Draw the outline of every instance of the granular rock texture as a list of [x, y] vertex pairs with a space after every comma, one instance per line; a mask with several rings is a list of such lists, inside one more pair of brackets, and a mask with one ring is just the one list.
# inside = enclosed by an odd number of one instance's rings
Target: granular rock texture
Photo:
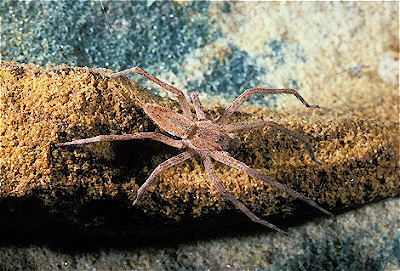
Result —
[[[141, 109], [145, 103], [152, 102], [178, 110], [177, 104], [169, 100], [162, 99], [125, 78], [104, 79], [93, 69], [62, 66], [48, 68], [2, 61], [0, 69], [1, 109], [0, 135], [1, 141], [0, 209], [3, 229], [23, 229], [27, 219], [35, 221], [28, 231], [36, 232], [39, 225], [64, 226], [76, 229], [79, 234], [115, 236], [133, 233], [139, 236], [157, 235], [189, 228], [194, 225], [236, 224], [248, 219], [225, 201], [208, 180], [200, 159], [194, 158], [165, 171], [147, 191], [137, 205], [131, 208], [137, 189], [159, 163], [179, 153], [177, 149], [149, 140], [137, 140], [108, 143], [104, 142], [78, 146], [56, 147], [56, 143], [103, 134], [120, 134], [159, 130]], [[297, 116], [249, 107], [231, 117], [231, 122], [262, 119], [272, 119], [289, 128], [310, 137], [316, 156], [325, 165], [319, 166], [311, 161], [302, 143], [270, 128], [258, 129], [238, 133], [244, 141], [238, 150], [231, 151], [235, 158], [313, 199], [327, 209], [335, 212], [380, 199], [399, 195], [399, 121], [384, 121], [354, 117], [322, 117], [324, 110], [312, 109], [299, 111]], [[278, 190], [237, 170], [214, 162], [218, 175], [229, 191], [256, 213], [268, 219], [275, 219], [287, 216], [306, 216], [318, 212]], [[214, 118], [222, 112], [221, 107], [207, 110], [208, 118]], [[13, 211], [18, 205], [18, 212]]]

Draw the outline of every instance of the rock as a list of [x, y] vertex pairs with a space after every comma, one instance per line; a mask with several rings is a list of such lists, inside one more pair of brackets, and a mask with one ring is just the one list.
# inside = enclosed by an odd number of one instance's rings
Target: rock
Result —
[[[190, 235], [209, 232], [221, 227], [235, 227], [252, 224], [245, 215], [224, 200], [209, 181], [199, 158], [194, 158], [165, 171], [147, 191], [135, 207], [131, 205], [139, 187], [159, 163], [179, 153], [177, 149], [149, 140], [137, 140], [63, 147], [56, 147], [55, 143], [104, 134], [120, 134], [159, 130], [145, 114], [142, 108], [148, 101], [179, 110], [178, 104], [166, 99], [162, 99], [125, 78], [105, 79], [92, 69], [63, 66], [49, 68], [2, 61], [0, 68], [1, 106], [1, 161], [0, 204], [2, 233], [16, 232], [20, 238], [46, 238], [50, 235], [57, 239], [68, 240], [73, 236], [83, 236], [101, 240], [107, 237], [124, 241], [126, 237], [147, 238], [171, 237], [184, 232]], [[240, 148], [232, 153], [235, 158], [313, 199], [324, 208], [335, 213], [380, 199], [399, 196], [399, 121], [383, 121], [350, 116], [334, 116], [326, 110], [310, 109], [302, 111], [296, 116], [248, 107], [233, 116], [231, 122], [271, 118], [291, 129], [309, 136], [316, 155], [325, 165], [319, 166], [312, 162], [302, 144], [294, 139], [270, 129], [256, 129], [238, 133], [244, 140]], [[320, 212], [276, 189], [239, 171], [214, 162], [218, 175], [229, 191], [256, 213], [271, 222], [287, 217], [307, 219]], [[218, 116], [224, 109], [216, 108], [205, 112], [210, 118]]]

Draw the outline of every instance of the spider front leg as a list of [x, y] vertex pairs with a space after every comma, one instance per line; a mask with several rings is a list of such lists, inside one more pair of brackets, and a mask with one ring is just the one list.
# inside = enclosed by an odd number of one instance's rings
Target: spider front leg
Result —
[[321, 165], [323, 164], [315, 158], [313, 149], [310, 142], [309, 138], [289, 129], [275, 122], [271, 121], [268, 121], [260, 120], [258, 121], [244, 122], [240, 122], [227, 125], [224, 125], [224, 129], [225, 128], [227, 132], [233, 132], [235, 131], [248, 129], [266, 126], [270, 126], [274, 128], [279, 131], [283, 132], [301, 141], [305, 144], [306, 149], [309, 154], [311, 158], [316, 164]]
[[217, 189], [219, 193], [220, 193], [226, 198], [230, 201], [240, 210], [244, 213], [254, 222], [259, 223], [279, 232], [287, 236], [288, 236], [288, 234], [274, 225], [262, 219], [261, 219], [252, 212], [241, 202], [234, 197], [231, 193], [227, 191], [216, 175], [215, 171], [212, 164], [210, 157], [207, 155], [203, 155], [202, 157], [204, 161], [205, 169], [209, 177]]
[[190, 109], [189, 104], [184, 95], [182, 91], [178, 89], [173, 86], [166, 83], [157, 78], [146, 71], [136, 66], [136, 67], [122, 71], [111, 74], [108, 74], [98, 68], [97, 70], [102, 76], [107, 77], [112, 79], [132, 73], [136, 73], [143, 76], [149, 80], [150, 80], [162, 87], [168, 91], [169, 91], [176, 95], [179, 103], [183, 112], [184, 116], [191, 120], [193, 120]]
[[204, 109], [201, 103], [197, 93], [195, 92], [191, 92], [190, 96], [194, 107], [196, 112], [197, 120], [198, 121], [202, 121], [206, 120], [206, 115], [205, 117]]
[[251, 95], [256, 94], [291, 94], [295, 95], [297, 99], [298, 99], [308, 108], [319, 108], [319, 106], [317, 105], [309, 105], [297, 91], [293, 89], [276, 89], [256, 88], [252, 88], [244, 91], [239, 97], [235, 99], [233, 103], [225, 109], [224, 113], [215, 121], [218, 123], [223, 123], [236, 111], [238, 107], [248, 99]]
[[142, 139], [150, 139], [158, 141], [173, 147], [179, 148], [183, 148], [185, 147], [184, 143], [180, 140], [176, 140], [155, 132], [143, 132], [134, 134], [114, 135], [101, 135], [89, 138], [74, 140], [69, 142], [61, 143], [57, 143], [56, 146], [58, 147], [70, 145], [76, 145], [87, 144], [96, 142], [119, 141], [125, 140]]

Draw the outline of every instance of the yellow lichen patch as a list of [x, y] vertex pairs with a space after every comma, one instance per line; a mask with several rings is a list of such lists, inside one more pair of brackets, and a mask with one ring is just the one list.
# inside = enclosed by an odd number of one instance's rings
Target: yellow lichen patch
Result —
[[[106, 197], [120, 196], [129, 205], [135, 198], [137, 190], [157, 165], [181, 151], [153, 141], [139, 140], [111, 143], [104, 142], [78, 146], [55, 147], [53, 143], [105, 134], [120, 134], [144, 131], [153, 131], [158, 129], [144, 113], [141, 107], [149, 101], [178, 110], [176, 103], [158, 98], [149, 91], [140, 88], [126, 78], [104, 79], [93, 69], [68, 67], [42, 68], [32, 65], [4, 62], [0, 68], [1, 90], [1, 124], [0, 128], [1, 144], [1, 170], [0, 197], [21, 196], [38, 191], [55, 199], [67, 195], [88, 201]], [[380, 198], [398, 195], [400, 183], [399, 172], [399, 122], [386, 112], [382, 118], [376, 112], [376, 119], [364, 119], [344, 112], [338, 115], [326, 109], [299, 110], [297, 115], [290, 115], [248, 106], [235, 114], [228, 122], [270, 119], [310, 138], [317, 159], [325, 164], [320, 167], [311, 160], [303, 144], [290, 136], [279, 133], [268, 127], [239, 132], [243, 142], [239, 149], [231, 151], [232, 156], [270, 177], [281, 182], [311, 198], [328, 209], [354, 206]], [[148, 189], [136, 206], [145, 213], [177, 219], [187, 216], [199, 216], [232, 208], [216, 190], [208, 179], [201, 161], [197, 156], [163, 172]], [[229, 191], [255, 212], [262, 215], [290, 213], [301, 207], [284, 193], [236, 169], [214, 162], [214, 166], [218, 176]], [[216, 117], [223, 111], [220, 107], [205, 113], [209, 117]]]

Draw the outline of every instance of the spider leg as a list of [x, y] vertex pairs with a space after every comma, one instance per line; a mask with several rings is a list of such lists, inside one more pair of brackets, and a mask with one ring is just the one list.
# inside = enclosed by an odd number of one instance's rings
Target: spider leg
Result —
[[192, 102], [196, 112], [198, 122], [199, 121], [207, 120], [206, 119], [206, 115], [205, 117], [204, 109], [201, 103], [197, 93], [195, 92], [191, 92], [190, 95]]
[[128, 140], [139, 139], [150, 139], [158, 141], [176, 148], [183, 148], [185, 147], [184, 143], [180, 140], [176, 140], [168, 137], [162, 134], [153, 132], [143, 132], [134, 134], [114, 135], [101, 135], [89, 138], [74, 140], [69, 142], [61, 143], [56, 144], [57, 147], [71, 145], [75, 145], [86, 144], [95, 142], [114, 141]]
[[136, 73], [143, 76], [149, 80], [150, 80], [157, 84], [168, 91], [169, 91], [176, 95], [178, 99], [178, 101], [182, 109], [184, 116], [190, 119], [191, 120], [193, 120], [190, 109], [189, 104], [184, 95], [182, 91], [178, 89], [173, 86], [166, 83], [157, 78], [144, 70], [138, 67], [133, 67], [133, 68], [118, 72], [111, 74], [106, 73], [98, 68], [97, 70], [102, 76], [107, 77], [112, 79], [132, 73]]
[[227, 107], [224, 112], [216, 121], [218, 123], [223, 123], [236, 111], [238, 107], [248, 99], [251, 95], [256, 94], [292, 94], [296, 96], [296, 98], [300, 100], [306, 107], [311, 108], [319, 108], [319, 106], [317, 105], [309, 105], [296, 90], [292, 89], [276, 89], [256, 88], [252, 88], [246, 90], [238, 97], [232, 102], [232, 104]]
[[224, 152], [212, 151], [214, 152], [210, 152], [210, 156], [216, 160], [227, 165], [243, 171], [251, 176], [259, 179], [281, 190], [294, 197], [302, 200], [312, 206], [318, 209], [322, 212], [328, 215], [333, 216], [330, 212], [322, 208], [313, 201], [294, 190], [281, 183], [270, 178], [266, 176], [251, 168], [245, 164], [231, 157], [228, 153]]
[[307, 136], [302, 135], [283, 126], [275, 122], [271, 121], [258, 120], [260, 121], [244, 122], [240, 122], [232, 124], [226, 125], [224, 126], [227, 132], [231, 132], [239, 130], [243, 130], [253, 128], [265, 126], [270, 126], [280, 131], [292, 136], [297, 139], [301, 141], [305, 144], [306, 149], [309, 154], [311, 158], [316, 164], [321, 165], [323, 164], [317, 160], [314, 155], [314, 152], [309, 139]]
[[194, 151], [188, 150], [167, 160], [158, 165], [153, 171], [142, 186], [138, 189], [136, 197], [132, 205], [135, 205], [147, 187], [151, 185], [151, 184], [158, 175], [163, 171], [186, 160], [192, 156], [194, 155]]
[[289, 236], [286, 232], [278, 228], [274, 225], [262, 219], [261, 219], [248, 209], [243, 203], [238, 200], [229, 192], [228, 192], [218, 178], [216, 174], [211, 161], [210, 156], [206, 155], [202, 155], [202, 157], [204, 161], [205, 169], [209, 177], [219, 192], [220, 193], [226, 198], [230, 201], [239, 209], [244, 213], [253, 221], [259, 223], [279, 232], [287, 236]]

